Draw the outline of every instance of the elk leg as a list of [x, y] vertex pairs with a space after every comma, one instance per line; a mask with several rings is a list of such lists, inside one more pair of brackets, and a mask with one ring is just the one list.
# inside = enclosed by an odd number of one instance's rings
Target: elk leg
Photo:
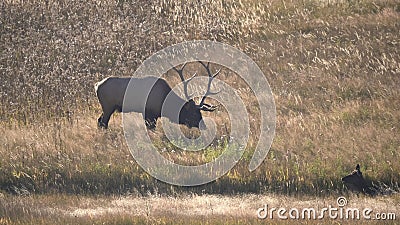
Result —
[[103, 127], [104, 123], [102, 122], [103, 116], [103, 112], [100, 117], [98, 119], [98, 126], [99, 128]]
[[111, 111], [107, 112], [103, 112], [103, 113], [98, 120], [98, 124], [100, 128], [101, 127], [107, 129], [108, 127], [108, 123], [113, 112], [114, 111]]

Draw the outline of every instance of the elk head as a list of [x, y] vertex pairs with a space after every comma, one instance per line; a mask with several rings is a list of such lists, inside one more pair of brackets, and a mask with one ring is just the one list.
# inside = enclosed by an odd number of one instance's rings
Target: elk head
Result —
[[195, 127], [201, 129], [206, 129], [206, 126], [203, 120], [202, 116], [201, 111], [209, 111], [209, 112], [213, 111], [218, 107], [204, 103], [207, 96], [214, 95], [218, 94], [220, 92], [214, 92], [210, 91], [212, 80], [220, 73], [221, 69], [219, 69], [216, 73], [212, 74], [210, 67], [210, 61], [206, 64], [200, 61], [198, 62], [205, 68], [208, 75], [208, 80], [207, 89], [204, 95], [203, 95], [199, 104], [196, 104], [192, 98], [192, 95], [188, 94], [188, 83], [196, 76], [196, 72], [191, 78], [185, 80], [183, 73], [186, 63], [179, 69], [172, 67], [178, 74], [183, 84], [185, 99], [186, 97], [186, 102], [183, 106], [179, 114], [179, 124], [184, 124], [190, 128]]

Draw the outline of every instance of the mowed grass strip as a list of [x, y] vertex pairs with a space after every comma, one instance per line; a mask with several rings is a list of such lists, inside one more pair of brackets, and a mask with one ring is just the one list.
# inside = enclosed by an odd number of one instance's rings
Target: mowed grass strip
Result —
[[[0, 2], [0, 71], [1, 75], [0, 104], [0, 191], [23, 195], [39, 193], [108, 194], [133, 192], [142, 194], [161, 193], [174, 194], [184, 192], [232, 194], [239, 192], [263, 193], [268, 192], [295, 195], [326, 195], [339, 194], [345, 191], [340, 179], [360, 163], [366, 179], [377, 183], [382, 182], [397, 190], [400, 176], [399, 139], [400, 112], [399, 7], [398, 1], [271, 1], [267, 2], [247, 0], [242, 2], [226, 1], [188, 2], [166, 1], [155, 2], [139, 1], [70, 1], [64, 3], [38, 0], [29, 2], [7, 1]], [[249, 113], [252, 136], [242, 160], [227, 174], [209, 185], [189, 188], [169, 186], [152, 178], [136, 164], [125, 143], [119, 114], [112, 117], [108, 131], [97, 129], [96, 123], [101, 111], [94, 92], [93, 84], [107, 76], [131, 76], [142, 61], [158, 50], [176, 43], [196, 39], [214, 40], [235, 46], [252, 57], [264, 73], [273, 90], [277, 112], [276, 136], [267, 159], [257, 170], [250, 173], [247, 166], [258, 140], [260, 117], [258, 105], [248, 87], [231, 71], [223, 69], [219, 78], [238, 89]], [[175, 147], [165, 139], [163, 132], [157, 129], [151, 140], [169, 159], [189, 165], [200, 164], [218, 157], [226, 143], [229, 130], [220, 128], [213, 146], [197, 154], [191, 154]], [[222, 108], [218, 113], [208, 113], [221, 127], [231, 122], [225, 120]], [[176, 74], [170, 72], [163, 75], [172, 86], [177, 82]], [[198, 69], [192, 65], [188, 71], [194, 73]], [[219, 65], [212, 65], [212, 69], [217, 69]]]

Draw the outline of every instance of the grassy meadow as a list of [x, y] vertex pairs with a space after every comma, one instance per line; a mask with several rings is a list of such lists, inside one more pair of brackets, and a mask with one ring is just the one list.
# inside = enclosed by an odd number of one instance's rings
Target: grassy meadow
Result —
[[[287, 204], [294, 199], [334, 198], [340, 195], [352, 196], [342, 184], [341, 177], [348, 174], [359, 163], [366, 179], [375, 184], [399, 191], [400, 167], [400, 2], [396, 0], [308, 0], [296, 1], [282, 0], [260, 1], [253, 0], [231, 1], [179, 1], [167, 0], [157, 1], [135, 0], [103, 1], [5, 0], [0, 3], [0, 224], [25, 223], [80, 223], [84, 224], [101, 223], [128, 224], [133, 223], [185, 223], [186, 217], [173, 218], [173, 211], [150, 218], [145, 212], [134, 216], [100, 216], [95, 222], [88, 219], [71, 220], [67, 219], [53, 220], [50, 211], [25, 210], [23, 206], [47, 205], [62, 208], [62, 201], [74, 208], [82, 198], [94, 198], [92, 206], [121, 195], [186, 199], [186, 195], [203, 196], [216, 195], [237, 197], [244, 195], [268, 195], [281, 196]], [[239, 90], [248, 110], [252, 136], [242, 160], [227, 174], [212, 183], [195, 187], [176, 187], [156, 180], [143, 171], [133, 158], [125, 142], [120, 114], [114, 114], [107, 130], [97, 129], [97, 118], [102, 112], [94, 91], [94, 83], [108, 76], [130, 76], [143, 61], [157, 51], [174, 44], [192, 40], [213, 40], [234, 46], [250, 56], [263, 71], [273, 91], [277, 115], [276, 134], [268, 156], [262, 165], [251, 173], [247, 167], [258, 140], [259, 109], [250, 89], [234, 74], [224, 68], [219, 78]], [[214, 159], [219, 155], [229, 133], [224, 108], [204, 115], [214, 118], [218, 125], [217, 136], [212, 146], [197, 154], [191, 154], [175, 147], [167, 141], [160, 128], [151, 134], [153, 143], [161, 149], [166, 157], [184, 164], [196, 164]], [[195, 214], [187, 220], [198, 223], [258, 223], [257, 219], [246, 214], [237, 218], [232, 213], [226, 222], [221, 215], [202, 216], [198, 222]], [[389, 201], [399, 213], [399, 198], [397, 194], [370, 201]], [[172, 70], [163, 76], [173, 86], [178, 82], [177, 75]], [[188, 74], [193, 74], [197, 69], [194, 64], [189, 66]], [[195, 133], [186, 129], [188, 135]], [[219, 65], [212, 65], [214, 71]]]

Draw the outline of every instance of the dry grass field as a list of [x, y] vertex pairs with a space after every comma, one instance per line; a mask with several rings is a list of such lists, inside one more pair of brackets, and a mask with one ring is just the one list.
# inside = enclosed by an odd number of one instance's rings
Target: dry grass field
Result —
[[[256, 219], [255, 212], [266, 201], [303, 205], [307, 202], [317, 205], [333, 202], [340, 195], [348, 196], [357, 206], [376, 205], [378, 209], [395, 211], [399, 217], [399, 194], [373, 197], [351, 195], [341, 182], [341, 177], [349, 173], [359, 163], [366, 179], [379, 186], [399, 191], [400, 169], [400, 2], [396, 0], [305, 0], [179, 1], [166, 0], [160, 1], [131, 0], [105, 1], [5, 0], [0, 3], [0, 224], [50, 224], [59, 223], [74, 224], [187, 223], [235, 224], [268, 222]], [[130, 76], [143, 61], [154, 53], [168, 46], [190, 40], [213, 40], [234, 46], [250, 56], [263, 71], [273, 91], [277, 114], [276, 135], [267, 158], [261, 166], [251, 173], [247, 166], [258, 139], [259, 109], [254, 97], [241, 80], [224, 68], [219, 78], [238, 89], [249, 113], [252, 136], [242, 160], [227, 174], [212, 183], [195, 187], [175, 187], [156, 180], [143, 171], [130, 154], [124, 138], [120, 114], [113, 114], [108, 131], [97, 129], [97, 118], [102, 113], [93, 89], [94, 83], [108, 76]], [[160, 129], [152, 134], [152, 141], [162, 149], [165, 156], [183, 163], [194, 164], [214, 159], [220, 154], [228, 133], [221, 128], [212, 146], [197, 154], [189, 154], [168, 142]], [[228, 124], [222, 108], [215, 113], [203, 114], [214, 118], [219, 125]], [[172, 70], [163, 76], [173, 86], [178, 80]], [[192, 65], [189, 72], [197, 71]], [[219, 65], [212, 65], [213, 71]]]
[[[345, 224], [380, 224], [384, 222], [388, 224], [396, 224], [400, 210], [399, 205], [399, 196], [389, 198], [386, 196], [373, 198], [367, 197], [348, 196], [348, 205], [343, 209], [352, 208], [357, 208], [361, 211], [366, 208], [372, 208], [371, 219], [365, 219], [361, 215], [359, 219], [347, 219], [338, 217], [334, 219], [325, 214], [324, 218], [318, 219], [319, 214], [317, 210], [316, 219], [307, 219], [285, 220], [279, 219], [276, 213], [271, 218], [259, 219], [256, 211], [268, 204], [268, 208], [277, 207], [283, 207], [287, 209], [296, 208], [300, 210], [312, 207], [318, 210], [328, 206], [337, 207], [335, 197], [293, 197], [271, 193], [267, 195], [244, 194], [236, 195], [204, 195], [188, 194], [177, 197], [156, 195], [152, 195], [144, 197], [131, 195], [107, 196], [57, 195], [10, 196], [1, 198], [0, 202], [5, 206], [3, 210], [8, 217], [0, 218], [0, 224], [120, 224], [245, 224], [284, 224], [294, 222], [304, 224], [319, 224], [323, 223], [332, 224], [336, 223]], [[375, 213], [386, 214], [395, 213], [397, 217], [383, 221], [376, 219]]]

